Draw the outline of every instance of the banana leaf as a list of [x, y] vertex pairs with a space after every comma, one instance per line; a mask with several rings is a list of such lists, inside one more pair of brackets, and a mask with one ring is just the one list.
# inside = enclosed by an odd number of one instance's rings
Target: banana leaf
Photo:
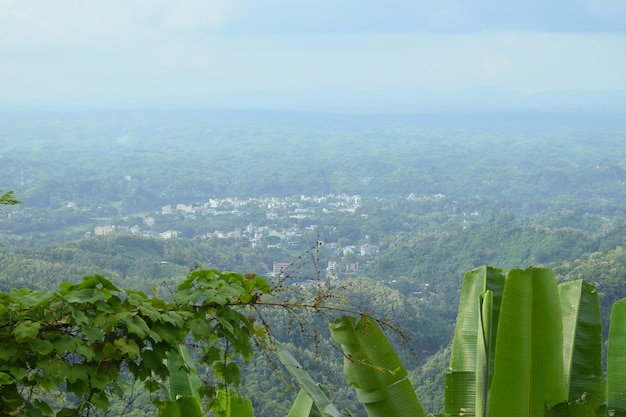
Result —
[[348, 385], [355, 388], [358, 400], [362, 403], [370, 417], [425, 417], [422, 407], [408, 378], [408, 373], [384, 334], [373, 318], [364, 315], [358, 323], [354, 317], [343, 316], [329, 324], [332, 338], [340, 343], [344, 354], [344, 376]]
[[563, 329], [556, 280], [552, 271], [540, 268], [529, 268], [525, 270], [511, 270], [506, 278], [499, 319], [495, 351], [494, 374], [489, 395], [488, 414], [492, 417], [543, 417], [546, 404], [558, 404], [567, 400], [567, 391], [565, 387], [563, 355]]
[[582, 280], [578, 280], [561, 284], [558, 286], [563, 326], [563, 346], [565, 381], [568, 392], [568, 401], [574, 402], [590, 394], [604, 402], [605, 398], [605, 389], [602, 377], [602, 325], [598, 295], [594, 286]]
[[626, 416], [626, 298], [615, 303], [612, 309], [609, 333], [608, 346], [607, 371], [607, 411], [609, 415], [617, 417], [622, 417]]
[[202, 408], [199, 390], [201, 386], [201, 381], [197, 375], [196, 369], [189, 355], [187, 348], [183, 345], [179, 345], [177, 351], [168, 352], [167, 363], [169, 374], [169, 400], [161, 407], [157, 411], [157, 417], [202, 417], [205, 415]]
[[[308, 416], [309, 414], [305, 414], [307, 409], [310, 414], [315, 409], [319, 412], [321, 417], [340, 417], [341, 415], [337, 408], [332, 404], [327, 395], [313, 380], [300, 364], [282, 344], [275, 342], [274, 354], [288, 371], [298, 382], [307, 395], [301, 397], [302, 391], [298, 396], [292, 407], [293, 412], [293, 416]], [[288, 416], [292, 415], [291, 410]]]
[[167, 362], [169, 374], [169, 394], [171, 400], [181, 396], [187, 396], [196, 397], [199, 401], [201, 400], [199, 392], [202, 383], [200, 379], [197, 375], [197, 371], [193, 362], [190, 357], [188, 349], [183, 345], [179, 345], [176, 352], [169, 352], [167, 358]]
[[321, 413], [314, 403], [313, 400], [307, 393], [304, 389], [301, 389], [293, 403], [288, 413], [287, 417], [323, 417]]
[[481, 399], [477, 399], [479, 394], [476, 390], [476, 373], [478, 341], [485, 336], [481, 330], [481, 296], [488, 290], [492, 292], [491, 308], [489, 320], [494, 331], [489, 331], [488, 338], [483, 347], [488, 347], [491, 351], [482, 353], [488, 362], [484, 364], [487, 373], [484, 383], [488, 385], [493, 375], [493, 361], [495, 345], [495, 340], [501, 300], [505, 279], [501, 269], [485, 266], [469, 271], [465, 274], [457, 318], [450, 362], [450, 367], [445, 376], [444, 401], [444, 412], [454, 414], [463, 413], [469, 416], [473, 415], [477, 406], [476, 401], [486, 402], [487, 391], [482, 387], [480, 391]]
[[475, 376], [476, 386], [475, 405], [475, 416], [487, 417], [487, 411], [489, 387], [490, 367], [490, 360], [493, 356], [492, 335], [493, 292], [489, 289], [480, 297], [480, 309], [479, 332], [477, 340], [476, 375]]

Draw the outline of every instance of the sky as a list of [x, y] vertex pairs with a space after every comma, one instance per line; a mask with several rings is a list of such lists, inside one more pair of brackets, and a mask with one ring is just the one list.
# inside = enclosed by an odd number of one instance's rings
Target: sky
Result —
[[382, 108], [405, 109], [453, 104], [468, 106], [483, 105], [578, 102], [600, 102], [625, 109], [626, 77], [626, 0], [607, 0], [281, 0], [0, 0], [0, 106], [22, 105], [185, 106], [205, 106], [213, 108], [284, 108], [313, 109]]

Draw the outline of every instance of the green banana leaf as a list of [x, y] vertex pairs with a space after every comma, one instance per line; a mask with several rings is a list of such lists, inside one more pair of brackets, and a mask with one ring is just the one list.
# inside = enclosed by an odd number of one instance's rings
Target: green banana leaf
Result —
[[205, 415], [201, 405], [201, 400], [199, 392], [201, 385], [201, 381], [197, 375], [196, 369], [189, 355], [187, 348], [183, 345], [179, 345], [177, 351], [168, 352], [167, 361], [169, 376], [169, 400], [164, 405], [157, 410], [157, 417], [202, 417]]
[[304, 389], [301, 389], [298, 394], [288, 413], [287, 417], [322, 417], [322, 415], [318, 408], [315, 405], [312, 398], [310, 397]]
[[[304, 397], [298, 396], [292, 408], [297, 407], [293, 412], [305, 413], [306, 407], [309, 406], [309, 413], [314, 406], [320, 412], [322, 417], [340, 417], [341, 415], [337, 408], [332, 404], [327, 395], [313, 380], [300, 364], [282, 344], [274, 342], [275, 346], [274, 353], [279, 360], [288, 371], [298, 382], [301, 387], [306, 393], [309, 400]], [[304, 416], [309, 414], [292, 414], [295, 416]], [[289, 415], [291, 416], [291, 410]]]
[[197, 371], [193, 362], [190, 357], [188, 349], [183, 345], [179, 345], [176, 352], [169, 352], [167, 358], [167, 362], [169, 374], [169, 392], [171, 400], [175, 399], [180, 396], [189, 396], [194, 397], [201, 401], [199, 391], [201, 387], [202, 383], [200, 379], [197, 375]]
[[615, 303], [612, 309], [609, 333], [608, 346], [607, 371], [607, 411], [609, 415], [617, 417], [622, 417], [626, 416], [626, 298]]
[[490, 360], [493, 356], [492, 335], [493, 291], [489, 290], [480, 297], [480, 309], [479, 332], [477, 340], [477, 348], [475, 386], [476, 390], [475, 401], [475, 416], [487, 417], [487, 405], [489, 389], [490, 365]]
[[594, 286], [582, 280], [579, 280], [560, 284], [558, 287], [563, 325], [563, 346], [565, 381], [569, 393], [567, 398], [571, 402], [575, 402], [590, 393], [601, 401], [605, 402], [605, 388], [602, 376], [602, 325], [598, 295]]
[[490, 417], [543, 417], [546, 404], [557, 404], [567, 400], [567, 391], [565, 387], [563, 356], [563, 329], [556, 280], [552, 271], [540, 268], [529, 268], [525, 270], [510, 270], [505, 283], [498, 326], [495, 353], [494, 374], [489, 395], [488, 413]]
[[373, 318], [364, 315], [358, 323], [354, 317], [343, 316], [329, 324], [331, 335], [341, 345], [344, 355], [344, 376], [348, 385], [353, 386], [356, 390], [358, 400], [362, 403], [370, 417], [425, 417], [422, 407], [408, 378], [408, 373], [382, 331]]
[[481, 399], [477, 401], [476, 380], [477, 351], [479, 338], [485, 337], [480, 329], [482, 312], [480, 298], [487, 290], [492, 291], [491, 311], [489, 320], [494, 331], [489, 331], [484, 348], [489, 347], [490, 351], [482, 353], [487, 361], [485, 365], [487, 374], [484, 384], [488, 385], [493, 375], [493, 362], [496, 332], [502, 295], [505, 279], [501, 269], [485, 266], [469, 271], [465, 274], [457, 318], [450, 362], [450, 367], [445, 376], [444, 403], [444, 412], [454, 414], [463, 413], [469, 416], [473, 415], [477, 406], [476, 401], [486, 402], [487, 391], [482, 387], [480, 391]]

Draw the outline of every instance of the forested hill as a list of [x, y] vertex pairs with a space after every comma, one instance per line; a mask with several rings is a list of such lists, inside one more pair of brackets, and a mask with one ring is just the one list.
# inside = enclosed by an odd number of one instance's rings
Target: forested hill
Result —
[[443, 194], [464, 197], [483, 195], [515, 200], [572, 196], [612, 201], [624, 196], [626, 179], [623, 152], [624, 118], [617, 114], [494, 113], [449, 115], [353, 116], [278, 113], [198, 112], [73, 112], [0, 114], [0, 152], [3, 170], [3, 187], [15, 190], [28, 207], [59, 209], [69, 202], [105, 215], [111, 213], [110, 202], [117, 202], [112, 211], [125, 214], [154, 209], [173, 202], [198, 202], [213, 197], [283, 196], [287, 195], [345, 193], [367, 196], [394, 196]]
[[8, 246], [0, 247], [0, 289], [5, 292], [14, 287], [51, 288], [63, 281], [77, 282], [84, 276], [96, 274], [104, 275], [116, 282], [121, 286], [143, 291], [149, 293], [154, 288], [165, 294], [172, 289], [200, 262], [207, 267], [214, 267], [224, 271], [265, 272], [271, 269], [274, 259], [290, 259], [290, 255], [277, 248], [242, 248], [232, 241], [225, 239], [214, 239], [209, 241], [179, 240], [166, 240], [128, 234], [116, 234], [109, 236], [95, 237], [54, 245], [43, 246], [35, 250], [30, 250]]
[[[594, 235], [570, 228], [558, 229], [512, 226], [493, 226], [477, 231], [469, 231], [433, 238], [419, 239], [398, 236], [381, 255], [379, 261], [368, 266], [363, 273], [368, 276], [386, 280], [392, 286], [407, 294], [420, 292], [441, 310], [441, 315], [452, 321], [456, 318], [456, 308], [464, 271], [483, 265], [493, 265], [508, 269], [541, 265], [555, 267], [562, 280], [585, 279], [590, 282], [599, 284], [599, 292], [611, 296], [602, 306], [610, 307], [614, 301], [626, 295], [626, 276], [622, 266], [609, 267], [598, 260], [613, 259], [609, 264], [622, 262], [623, 249], [626, 245], [626, 227], [622, 225]], [[601, 269], [594, 272], [593, 267], [603, 265]]]
[[[609, 296], [612, 301], [626, 295], [626, 279], [623, 263], [626, 244], [626, 222], [597, 233], [591, 233], [571, 228], [549, 228], [536, 226], [494, 225], [479, 229], [421, 237], [400, 233], [388, 236], [383, 241], [382, 250], [376, 261], [365, 264], [357, 276], [381, 282], [405, 295], [419, 298], [438, 309], [438, 316], [453, 324], [464, 271], [483, 265], [492, 265], [508, 269], [540, 265], [554, 267], [563, 280], [583, 278], [600, 285], [600, 292]], [[0, 289], [6, 291], [14, 287], [48, 288], [63, 281], [77, 281], [81, 277], [97, 273], [107, 276], [123, 286], [149, 292], [154, 288], [166, 294], [199, 262], [206, 266], [224, 270], [251, 272], [263, 275], [272, 269], [272, 263], [277, 260], [295, 261], [304, 255], [271, 246], [246, 247], [231, 239], [185, 239], [169, 240], [125, 234], [114, 234], [55, 245], [43, 246], [34, 250], [5, 246], [0, 251]], [[304, 263], [293, 275], [303, 280], [322, 274], [319, 270], [335, 252], [323, 246], [316, 255], [317, 262], [306, 253]]]

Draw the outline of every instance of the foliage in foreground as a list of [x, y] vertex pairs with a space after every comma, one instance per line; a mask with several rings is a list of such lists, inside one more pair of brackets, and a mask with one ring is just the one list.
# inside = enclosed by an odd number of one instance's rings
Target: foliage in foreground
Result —
[[[146, 389], [152, 393], [160, 392], [164, 381], [170, 376], [168, 361], [190, 362], [181, 354], [180, 346], [191, 337], [202, 349], [199, 363], [213, 370], [216, 384], [198, 386], [200, 395], [206, 398], [210, 406], [220, 407], [217, 390], [230, 385], [236, 386], [241, 378], [236, 359], [251, 360], [253, 353], [253, 341], [256, 335], [262, 335], [263, 328], [254, 325], [245, 313], [245, 306], [251, 306], [271, 290], [265, 279], [252, 275], [247, 276], [202, 269], [190, 273], [170, 302], [136, 291], [119, 289], [110, 281], [99, 275], [87, 277], [79, 284], [63, 283], [57, 291], [45, 293], [28, 289], [13, 290], [9, 293], [0, 293], [0, 415], [53, 415], [52, 405], [48, 403], [49, 392], [61, 387], [76, 399], [64, 402], [64, 407], [56, 412], [57, 416], [83, 415], [93, 408], [108, 409], [111, 395], [123, 396], [125, 387], [120, 376], [126, 372], [135, 380], [143, 381]], [[164, 407], [163, 401], [154, 396], [154, 402]]]
[[[101, 275], [87, 277], [79, 284], [63, 283], [58, 291], [46, 293], [25, 289], [0, 294], [0, 415], [61, 416], [88, 415], [94, 408], [109, 410], [111, 397], [124, 395], [123, 375], [142, 382], [152, 395], [160, 417], [182, 416], [200, 417], [209, 409], [217, 416], [253, 416], [252, 403], [235, 390], [241, 379], [238, 362], [252, 359], [254, 342], [266, 338], [264, 325], [255, 325], [249, 314], [258, 305], [273, 305], [264, 299], [272, 292], [267, 282], [258, 276], [199, 269], [191, 272], [170, 301], [128, 290], [121, 290]], [[498, 269], [483, 267], [466, 273], [450, 364], [446, 377], [444, 416], [626, 416], [626, 298], [614, 304], [609, 335], [606, 380], [602, 374], [602, 330], [596, 289], [582, 280], [557, 285], [552, 271], [540, 268], [510, 271], [506, 276]], [[344, 351], [344, 374], [369, 416], [425, 416], [404, 367], [374, 318], [342, 316], [330, 323], [331, 335]], [[325, 393], [281, 344], [274, 344], [275, 355], [302, 387], [289, 416], [328, 416], [351, 415], [348, 411], [338, 412]], [[61, 408], [53, 406], [49, 395], [60, 387], [67, 396]], [[202, 349], [199, 357], [192, 359], [183, 344], [191, 339]], [[213, 371], [210, 384], [198, 378], [195, 363]]]
[[[607, 378], [602, 378], [602, 330], [598, 298], [594, 287], [581, 280], [557, 285], [553, 271], [541, 268], [509, 271], [506, 278], [499, 269], [484, 267], [466, 273], [460, 305], [450, 365], [446, 375], [444, 416], [549, 416], [593, 417], [598, 416], [626, 416], [626, 298], [614, 304], [608, 341]], [[405, 404], [414, 404], [417, 400], [412, 389], [399, 392], [399, 387], [407, 384], [405, 369], [390, 350], [384, 336], [370, 317], [364, 317], [357, 323], [354, 318], [344, 317], [331, 324], [331, 335], [342, 345], [346, 358], [344, 366], [346, 381], [355, 388], [370, 417], [387, 415], [402, 416], [423, 416], [419, 404], [398, 408]]]

